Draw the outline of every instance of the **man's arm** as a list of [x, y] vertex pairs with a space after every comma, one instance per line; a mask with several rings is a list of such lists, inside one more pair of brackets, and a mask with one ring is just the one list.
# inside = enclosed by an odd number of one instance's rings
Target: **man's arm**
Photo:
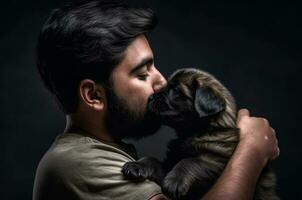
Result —
[[[262, 170], [269, 160], [275, 159], [279, 154], [278, 142], [274, 131], [270, 126], [266, 119], [260, 118], [250, 117], [248, 109], [241, 109], [238, 113], [238, 118], [237, 125], [240, 130], [240, 141], [233, 155], [222, 174], [219, 178], [216, 183], [202, 199], [203, 200], [214, 200], [218, 199], [239, 200], [247, 200], [253, 198], [255, 187], [259, 176]], [[169, 199], [162, 195], [157, 195], [150, 200], [158, 200]]]

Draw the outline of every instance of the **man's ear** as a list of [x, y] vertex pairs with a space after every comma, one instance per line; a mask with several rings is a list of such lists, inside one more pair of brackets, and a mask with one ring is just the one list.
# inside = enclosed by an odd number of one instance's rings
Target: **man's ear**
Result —
[[94, 109], [99, 111], [104, 109], [106, 96], [105, 97], [105, 92], [104, 88], [100, 85], [94, 82], [93, 80], [89, 79], [82, 79], [79, 85], [79, 95], [81, 99], [82, 102], [86, 105]]
[[225, 101], [221, 98], [219, 98], [211, 88], [207, 86], [199, 86], [196, 90], [194, 102], [194, 105], [195, 109], [201, 118], [206, 117], [212, 116], [224, 110], [226, 105], [225, 106]]

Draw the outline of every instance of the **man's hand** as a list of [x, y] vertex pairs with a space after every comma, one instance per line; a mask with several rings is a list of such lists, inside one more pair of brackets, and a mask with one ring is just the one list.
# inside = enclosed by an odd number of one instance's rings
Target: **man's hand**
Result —
[[271, 127], [269, 123], [265, 118], [251, 117], [247, 109], [241, 109], [238, 113], [237, 123], [237, 127], [240, 128], [240, 141], [239, 145], [245, 146], [245, 148], [255, 152], [255, 157], [256, 155], [261, 163], [262, 161], [263, 167], [270, 160], [272, 160], [278, 157], [280, 153], [278, 146], [278, 141], [276, 137], [275, 130]]

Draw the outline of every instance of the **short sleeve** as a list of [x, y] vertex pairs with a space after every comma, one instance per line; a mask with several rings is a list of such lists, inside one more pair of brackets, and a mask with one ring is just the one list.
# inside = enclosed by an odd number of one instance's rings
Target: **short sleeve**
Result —
[[77, 147], [65, 152], [59, 152], [60, 156], [54, 156], [56, 161], [53, 162], [56, 176], [63, 180], [64, 187], [71, 193], [74, 195], [75, 199], [84, 200], [105, 200], [109, 199], [120, 200], [140, 200], [149, 199], [156, 195], [161, 193], [160, 187], [155, 183], [149, 180], [139, 183], [135, 183], [128, 180], [125, 180], [121, 171], [123, 165], [129, 161], [133, 161], [133, 158], [121, 150], [106, 144], [94, 143], [89, 143], [85, 144], [82, 144]]
[[149, 199], [154, 196], [161, 193], [160, 187], [154, 182], [147, 180], [140, 183], [136, 183], [125, 180], [121, 171], [122, 167], [126, 162], [131, 161], [130, 158], [122, 154], [118, 150], [111, 147], [106, 147], [99, 148], [99, 145], [94, 145], [86, 155], [82, 152], [82, 158], [76, 163], [75, 170], [70, 175], [72, 187], [81, 199], [86, 200], [104, 199], [129, 200], [129, 199], [138, 200]]

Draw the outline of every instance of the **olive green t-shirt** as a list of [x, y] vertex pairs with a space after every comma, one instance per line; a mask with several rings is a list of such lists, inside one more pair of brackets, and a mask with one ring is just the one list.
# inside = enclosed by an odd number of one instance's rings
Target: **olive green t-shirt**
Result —
[[84, 133], [63, 133], [58, 136], [50, 148], [42, 158], [37, 169], [36, 174], [33, 192], [33, 200], [48, 200], [46, 199], [56, 200], [62, 199], [87, 200], [146, 200], [151, 198], [156, 195], [161, 193], [160, 187], [153, 182], [147, 180], [140, 183], [135, 183], [125, 180], [121, 171], [123, 165], [129, 161], [135, 161], [135, 147], [124, 144], [109, 144], [92, 137]]

